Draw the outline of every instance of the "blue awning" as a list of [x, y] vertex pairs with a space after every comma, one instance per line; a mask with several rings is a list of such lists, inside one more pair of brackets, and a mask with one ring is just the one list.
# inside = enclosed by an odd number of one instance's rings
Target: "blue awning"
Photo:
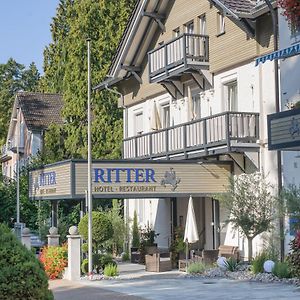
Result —
[[284, 49], [276, 51], [266, 55], [259, 57], [254, 61], [256, 61], [255, 66], [257, 66], [261, 63], [265, 63], [268, 60], [272, 61], [275, 59], [281, 59], [300, 54], [300, 43], [296, 43], [298, 44], [294, 44], [294, 45]]

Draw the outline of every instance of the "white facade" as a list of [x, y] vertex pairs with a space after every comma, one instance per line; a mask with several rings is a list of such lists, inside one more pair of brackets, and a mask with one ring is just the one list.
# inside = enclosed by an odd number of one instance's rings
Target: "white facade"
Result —
[[[252, 171], [258, 168], [266, 174], [269, 181], [277, 185], [276, 155], [269, 151], [267, 147], [267, 126], [266, 115], [275, 111], [274, 63], [268, 62], [255, 68], [254, 61], [218, 74], [214, 76], [213, 88], [209, 88], [203, 91], [187, 82], [185, 86], [185, 97], [172, 100], [171, 96], [167, 93], [127, 108], [127, 113], [124, 113], [124, 132], [127, 132], [129, 137], [144, 133], [151, 132], [151, 117], [156, 104], [162, 124], [164, 120], [165, 108], [169, 104], [170, 119], [169, 123], [171, 127], [199, 117], [208, 117], [231, 109], [240, 112], [256, 112], [260, 114], [260, 138], [257, 142], [260, 146], [260, 153], [245, 153], [249, 160], [247, 171]], [[136, 210], [139, 223], [143, 226], [150, 225], [160, 234], [156, 241], [161, 248], [170, 247], [172, 222], [172, 201], [168, 199], [126, 199], [125, 204], [127, 217], [132, 220]], [[214, 235], [213, 223], [214, 215], [212, 198], [195, 198], [194, 202], [196, 214], [200, 218], [197, 222], [199, 234], [205, 228], [205, 236], [202, 243], [195, 245], [195, 248], [212, 249], [216, 243]], [[220, 244], [237, 245], [243, 252], [243, 256], [247, 256], [247, 243], [245, 238], [228, 226], [224, 226], [227, 213], [220, 211]], [[177, 225], [184, 225], [187, 211], [188, 198], [177, 198], [177, 209], [180, 213], [177, 217]], [[262, 246], [262, 239], [256, 238], [253, 243], [254, 255], [260, 251]], [[195, 108], [191, 100], [191, 96], [197, 96], [201, 106], [197, 108], [199, 116], [195, 113]], [[238, 175], [242, 172], [236, 164], [233, 172]], [[201, 224], [201, 216], [205, 216], [205, 224]], [[229, 98], [237, 103], [230, 104]], [[205, 206], [201, 206], [201, 201], [205, 201]], [[140, 123], [142, 119], [142, 128]], [[229, 95], [231, 93], [236, 96]]]

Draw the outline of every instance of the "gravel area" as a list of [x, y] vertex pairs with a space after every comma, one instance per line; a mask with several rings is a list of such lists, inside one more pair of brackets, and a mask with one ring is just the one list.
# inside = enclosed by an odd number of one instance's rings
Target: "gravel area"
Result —
[[201, 274], [186, 274], [185, 276], [188, 278], [200, 277], [201, 278], [226, 278], [236, 280], [256, 282], [271, 283], [280, 283], [291, 284], [295, 285], [300, 286], [300, 278], [287, 278], [281, 279], [275, 276], [271, 273], [265, 273], [253, 274], [250, 270], [250, 266], [244, 265], [234, 272], [227, 271], [222, 269], [218, 267], [208, 269]]

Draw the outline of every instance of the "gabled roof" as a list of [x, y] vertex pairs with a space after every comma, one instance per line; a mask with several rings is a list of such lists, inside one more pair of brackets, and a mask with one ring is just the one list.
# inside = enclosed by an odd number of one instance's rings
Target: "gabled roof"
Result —
[[26, 125], [29, 130], [43, 130], [48, 128], [51, 123], [59, 124], [63, 124], [63, 120], [61, 116], [61, 111], [63, 107], [63, 100], [61, 95], [57, 94], [38, 93], [26, 92], [18, 92], [16, 96], [16, 103], [20, 108], [23, 114]]
[[[101, 90], [108, 86], [114, 85], [125, 78], [134, 74], [130, 72], [130, 67], [137, 69], [140, 67], [141, 63], [147, 52], [153, 36], [159, 26], [155, 18], [148, 16], [165, 16], [175, 0], [170, 1], [164, 0], [138, 0], [123, 34], [107, 75], [107, 79], [95, 86], [93, 90]], [[206, 0], [210, 2], [235, 22], [240, 24], [248, 33], [253, 35], [255, 31], [255, 26], [252, 21], [269, 10], [264, 0]], [[276, 6], [276, 0], [271, 0], [274, 6]]]

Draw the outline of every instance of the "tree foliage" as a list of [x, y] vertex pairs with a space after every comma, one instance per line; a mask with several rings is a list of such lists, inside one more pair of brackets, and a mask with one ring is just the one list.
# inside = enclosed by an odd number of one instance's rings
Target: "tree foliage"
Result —
[[[53, 153], [51, 159], [55, 158], [57, 160], [69, 157], [81, 158], [87, 156], [87, 64], [87, 38], [91, 38], [91, 57], [92, 85], [95, 85], [103, 80], [107, 72], [128, 18], [134, 4], [135, 0], [105, 1], [87, 0], [81, 1], [61, 0], [57, 9], [57, 13], [51, 26], [52, 37], [53, 41], [44, 51], [44, 66], [45, 74], [41, 82], [41, 88], [45, 91], [63, 93], [64, 103], [63, 116], [67, 122], [60, 128], [52, 128], [47, 133], [45, 148], [49, 148]], [[120, 157], [122, 134], [122, 113], [117, 107], [116, 97], [112, 94], [107, 92], [97, 92], [92, 95], [93, 122], [92, 129], [93, 158], [115, 158]], [[62, 140], [60, 135], [64, 136]]]
[[250, 261], [252, 257], [252, 242], [253, 238], [262, 233], [271, 229], [272, 222], [276, 216], [275, 213], [277, 202], [276, 198], [272, 195], [272, 188], [271, 184], [267, 182], [263, 174], [256, 172], [251, 174], [244, 174], [230, 178], [230, 180], [227, 192], [221, 195], [217, 195], [216, 198], [222, 201], [223, 205], [230, 213], [227, 222], [230, 222], [237, 229], [241, 230], [248, 240], [248, 257]]
[[[106, 214], [102, 212], [98, 212], [94, 211], [92, 213], [92, 230], [93, 242], [94, 250], [97, 254], [97, 252], [102, 244], [111, 238], [112, 238], [114, 232], [113, 231], [113, 227], [111, 222]], [[78, 227], [79, 232], [83, 237], [86, 241], [88, 238], [88, 215], [85, 215], [80, 221]]]
[[14, 101], [16, 92], [23, 90], [26, 91], [37, 91], [40, 75], [34, 63], [31, 63], [27, 70], [23, 64], [17, 63], [14, 59], [10, 58], [5, 64], [0, 64], [0, 145], [4, 145], [7, 134], [10, 119]]

